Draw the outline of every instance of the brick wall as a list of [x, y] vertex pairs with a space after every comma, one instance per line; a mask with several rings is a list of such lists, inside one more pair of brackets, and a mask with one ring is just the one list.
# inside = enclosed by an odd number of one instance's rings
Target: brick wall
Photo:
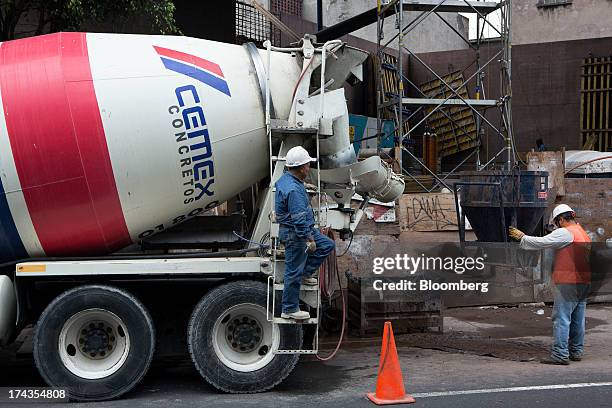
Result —
[[589, 232], [596, 233], [596, 241], [605, 241], [605, 239], [612, 237], [612, 179], [604, 179], [590, 178], [586, 179], [570, 178], [565, 178], [565, 197], [557, 197], [557, 203], [566, 203], [576, 212], [579, 223]]

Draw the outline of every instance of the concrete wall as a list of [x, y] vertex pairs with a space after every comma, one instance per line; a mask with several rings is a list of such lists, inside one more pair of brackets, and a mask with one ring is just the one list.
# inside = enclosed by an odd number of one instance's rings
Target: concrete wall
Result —
[[[416, 53], [460, 49], [464, 49], [469, 46], [455, 34], [437, 15], [430, 15], [406, 36], [406, 46]], [[359, 14], [369, 9], [376, 7], [376, 0], [323, 0], [323, 26], [330, 26]], [[442, 13], [441, 15], [456, 29], [468, 36], [468, 19], [456, 13]], [[317, 22], [316, 0], [303, 0], [303, 18], [308, 21]], [[377, 25], [373, 24], [353, 33], [354, 36], [376, 43], [377, 39]], [[385, 38], [390, 40], [397, 31], [395, 27], [395, 20], [392, 16], [385, 21]], [[405, 12], [403, 21], [408, 22], [417, 17], [421, 13], [413, 12]], [[397, 40], [390, 48], [397, 49]]]
[[603, 242], [612, 237], [612, 179], [596, 178], [585, 179], [577, 178], [568, 178], [564, 179], [565, 191], [564, 197], [557, 197], [556, 204], [566, 203], [577, 213], [578, 220], [583, 227], [590, 235], [593, 242]]
[[608, 37], [612, 37], [612, 0], [573, 0], [571, 4], [551, 7], [536, 7], [537, 0], [514, 0], [512, 12], [513, 44], [524, 44], [583, 39]]
[[583, 59], [592, 56], [604, 56], [612, 54], [612, 37], [598, 39], [556, 42], [544, 44], [533, 44], [513, 47], [513, 116], [516, 136], [519, 150], [525, 151], [535, 147], [535, 139], [542, 137], [549, 150], [557, 150], [563, 147], [567, 149], [580, 149], [580, 102], [581, 66]]

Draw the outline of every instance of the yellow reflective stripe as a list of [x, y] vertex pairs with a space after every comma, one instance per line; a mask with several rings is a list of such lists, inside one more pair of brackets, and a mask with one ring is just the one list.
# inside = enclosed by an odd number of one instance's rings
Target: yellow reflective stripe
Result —
[[31, 265], [19, 265], [17, 268], [17, 272], [46, 272], [46, 265], [42, 264], [33, 264]]

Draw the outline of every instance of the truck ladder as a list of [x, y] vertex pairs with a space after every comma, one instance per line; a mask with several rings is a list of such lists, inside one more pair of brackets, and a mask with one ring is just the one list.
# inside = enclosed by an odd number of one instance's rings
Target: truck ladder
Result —
[[[315, 312], [315, 316], [303, 321], [282, 318], [278, 315], [276, 298], [281, 296], [284, 289], [282, 278], [284, 274], [284, 259], [279, 248], [279, 225], [275, 221], [275, 216], [270, 216], [270, 255], [272, 263], [272, 273], [268, 277], [267, 319], [274, 325], [294, 324], [315, 325], [315, 331], [312, 348], [305, 348], [293, 350], [278, 349], [273, 351], [274, 354], [317, 354], [319, 343], [318, 331], [321, 314], [321, 293], [318, 278], [316, 286], [300, 286], [300, 300], [310, 306], [310, 313]], [[270, 43], [266, 42], [267, 57], [266, 66], [266, 92], [265, 96], [266, 126], [269, 146], [270, 168], [270, 184], [269, 189], [273, 202], [276, 190], [274, 185], [283, 172], [285, 158], [281, 155], [286, 153], [290, 147], [286, 140], [286, 136], [297, 135], [304, 137], [314, 137], [316, 142], [316, 158], [320, 164], [320, 150], [319, 127], [303, 127], [300, 121], [294, 126], [287, 121], [271, 118], [270, 72], [271, 51], [288, 52], [298, 52], [306, 50], [306, 45], [302, 48], [282, 48], [272, 47]], [[330, 45], [334, 45], [340, 41], [329, 41], [321, 48], [315, 49], [310, 58], [316, 58], [319, 52], [321, 56], [321, 81], [319, 91], [321, 95], [320, 112], [319, 118], [323, 118], [324, 110], [325, 64], [326, 54]], [[317, 199], [319, 208], [321, 208], [321, 189], [320, 166], [317, 166]], [[274, 155], [272, 144], [273, 136], [281, 139], [282, 143], [277, 156]], [[309, 70], [309, 65], [305, 57], [302, 70]], [[317, 211], [316, 227], [320, 226], [320, 211]], [[273, 330], [273, 335], [280, 334], [280, 330]]]

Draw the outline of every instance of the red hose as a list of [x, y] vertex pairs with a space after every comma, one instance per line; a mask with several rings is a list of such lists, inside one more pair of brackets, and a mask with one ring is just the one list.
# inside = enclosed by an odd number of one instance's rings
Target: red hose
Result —
[[[335, 248], [330, 255], [321, 266], [319, 273], [319, 280], [320, 290], [323, 297], [330, 299], [333, 294], [332, 281], [332, 275], [335, 271], [342, 300], [342, 325], [340, 337], [334, 351], [326, 357], [322, 357], [317, 354], [316, 356], [319, 361], [329, 361], [336, 355], [340, 348], [344, 337], [346, 322], [346, 304], [341, 284], [340, 276]], [[322, 232], [335, 242], [335, 237], [333, 231], [327, 227]], [[320, 319], [323, 316], [319, 316]]]
[[293, 101], [294, 100], [297, 89], [305, 74], [308, 69], [313, 62], [314, 61], [314, 57], [312, 57], [311, 60], [306, 67], [302, 72], [300, 76], [297, 81], [292, 93], [291, 101]]

